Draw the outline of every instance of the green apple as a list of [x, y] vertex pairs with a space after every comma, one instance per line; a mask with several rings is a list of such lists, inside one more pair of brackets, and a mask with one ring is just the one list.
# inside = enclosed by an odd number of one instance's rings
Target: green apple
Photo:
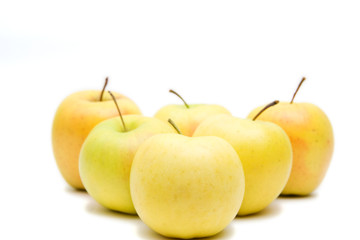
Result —
[[[80, 179], [78, 161], [79, 163], [79, 155], [82, 144], [93, 127], [102, 121], [114, 117], [118, 114], [110, 95], [103, 92], [107, 83], [106, 79], [103, 91], [94, 90], [82, 91], [74, 93], [65, 98], [57, 109], [53, 122], [52, 131], [52, 144], [54, 156], [58, 167], [63, 177], [69, 185], [77, 189], [85, 189]], [[117, 102], [120, 106], [124, 115], [129, 114], [141, 114], [140, 110], [134, 102], [125, 96], [114, 92]]]
[[181, 132], [186, 136], [191, 136], [199, 124], [207, 118], [219, 114], [230, 114], [230, 112], [225, 108], [219, 105], [211, 104], [194, 104], [188, 105], [180, 95], [171, 89], [170, 92], [178, 96], [184, 103], [183, 105], [179, 105], [173, 104], [162, 107], [155, 115], [155, 117], [160, 119], [166, 122], [169, 118], [176, 122]]
[[[293, 152], [293, 165], [289, 179], [282, 193], [285, 195], [307, 195], [314, 191], [321, 183], [326, 173], [331, 160], [334, 147], [334, 138], [331, 124], [327, 116], [320, 108], [313, 104], [309, 103], [299, 103], [293, 102], [297, 92], [305, 78], [303, 78], [293, 96], [291, 102], [281, 102], [261, 115], [259, 119], [275, 123], [284, 129], [291, 141]], [[261, 107], [254, 109], [249, 115], [251, 119]]]
[[255, 213], [260, 211], [267, 207], [271, 202], [279, 196], [287, 181], [290, 173], [292, 162], [292, 154], [291, 145], [288, 137], [284, 131], [278, 126], [272, 123], [255, 120], [243, 119], [227, 115], [219, 115], [210, 118], [201, 123], [194, 133], [193, 137], [204, 136], [216, 136], [224, 139], [230, 143], [236, 151], [242, 163], [244, 170], [246, 187], [243, 202], [237, 215], [246, 215]]
[[217, 137], [189, 137], [177, 134], [160, 134], [147, 139], [139, 148], [134, 159], [130, 176], [130, 186], [131, 194], [135, 208], [140, 218], [152, 229], [158, 233], [167, 237], [180, 238], [197, 238], [211, 236], [220, 232], [234, 219], [240, 207], [244, 193], [244, 177], [242, 165], [236, 153], [229, 143]]
[[157, 119], [138, 115], [127, 115], [120, 119], [117, 117], [103, 121], [99, 124], [90, 132], [83, 145], [80, 154], [79, 163], [79, 167], [81, 179], [88, 193], [99, 203], [106, 208], [131, 214], [136, 214], [130, 195], [129, 181], [130, 171], [133, 159], [140, 145], [147, 139], [155, 134], [164, 133], [174, 133], [175, 131], [170, 125]]

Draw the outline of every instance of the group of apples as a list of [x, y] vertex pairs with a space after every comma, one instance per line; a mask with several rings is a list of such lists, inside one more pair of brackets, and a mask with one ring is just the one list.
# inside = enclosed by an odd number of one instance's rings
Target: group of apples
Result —
[[167, 237], [186, 238], [205, 237], [213, 235], [223, 230], [237, 215], [241, 216], [255, 213], [264, 209], [281, 194], [288, 195], [308, 195], [318, 186], [324, 177], [331, 159], [334, 143], [332, 127], [328, 118], [322, 110], [313, 104], [292, 102], [305, 77], [303, 78], [293, 96], [291, 102], [274, 102], [253, 110], [246, 119], [232, 116], [228, 110], [219, 105], [201, 104], [188, 105], [175, 91], [169, 90], [180, 98], [184, 104], [180, 105], [169, 105], [162, 108], [152, 117], [143, 117], [136, 104], [127, 97], [118, 93], [104, 92], [108, 79], [101, 91], [81, 91], [68, 96], [59, 106], [55, 115], [52, 132], [53, 151], [60, 172], [69, 185], [77, 189], [84, 189], [99, 203], [109, 209], [131, 214], [136, 214], [153, 230]]

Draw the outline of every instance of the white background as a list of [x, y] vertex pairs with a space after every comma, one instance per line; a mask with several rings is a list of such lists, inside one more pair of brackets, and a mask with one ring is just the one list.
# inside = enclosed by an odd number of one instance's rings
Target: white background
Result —
[[170, 103], [179, 103], [178, 99], [167, 91], [171, 88], [176, 90], [190, 103], [216, 103], [227, 107], [235, 116], [244, 117], [255, 107], [277, 99], [289, 102], [298, 83], [304, 75], [307, 79], [295, 100], [311, 102], [321, 107], [328, 115], [333, 125], [335, 136], [335, 151], [326, 179], [313, 195], [303, 198], [279, 198], [261, 213], [248, 217], [236, 218], [216, 239], [359, 239], [359, 203], [360, 163], [359, 152], [360, 116], [359, 112], [360, 46], [360, 7], [356, 1], [194, 1], [131, 1], [0, 1], [0, 134], [1, 138], [0, 191], [0, 239], [162, 239], [136, 217], [108, 211], [100, 206], [84, 192], [77, 192], [68, 187], [57, 170], [51, 147], [51, 125], [56, 108], [66, 96], [78, 90], [101, 89], [105, 76], [110, 78], [108, 88], [125, 94], [137, 103], [145, 115], [151, 116], [161, 107]]

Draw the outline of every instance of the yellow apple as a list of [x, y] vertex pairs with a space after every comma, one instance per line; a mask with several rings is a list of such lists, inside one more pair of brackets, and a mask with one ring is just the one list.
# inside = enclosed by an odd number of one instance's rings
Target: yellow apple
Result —
[[132, 162], [135, 154], [140, 144], [153, 135], [161, 133], [175, 133], [175, 130], [168, 124], [156, 118], [145, 117], [140, 115], [128, 115], [123, 117], [123, 120], [126, 125], [126, 131], [118, 117], [106, 120], [100, 123], [90, 132], [83, 145], [80, 153], [79, 162], [79, 167], [81, 179], [87, 191], [95, 200], [106, 208], [131, 214], [136, 214], [130, 195], [129, 179]]
[[[309, 103], [299, 103], [293, 102], [295, 96], [298, 90], [305, 78], [304, 77], [295, 93], [291, 102], [282, 102], [263, 113], [258, 119], [275, 123], [284, 129], [291, 141], [293, 152], [293, 165], [289, 179], [282, 193], [285, 195], [307, 195], [314, 191], [319, 186], [323, 179], [330, 163], [334, 147], [334, 138], [331, 124], [327, 116], [320, 108], [313, 104]], [[248, 115], [251, 119], [261, 107], [255, 109]]]
[[192, 104], [188, 105], [181, 96], [172, 90], [169, 91], [179, 96], [184, 103], [183, 105], [179, 105], [173, 104], [162, 107], [155, 115], [155, 117], [166, 122], [171, 119], [176, 123], [183, 135], [187, 136], [191, 136], [199, 124], [207, 118], [219, 114], [230, 114], [230, 112], [225, 108], [219, 105], [211, 104]]
[[217, 137], [199, 137], [193, 138], [177, 134], [160, 134], [150, 138], [139, 147], [134, 159], [130, 176], [130, 186], [131, 194], [135, 208], [139, 216], [151, 229], [164, 236], [175, 238], [196, 238], [212, 236], [223, 230], [235, 217], [240, 207], [244, 193], [244, 178], [242, 165], [236, 153], [229, 143]]
[[288, 136], [280, 127], [275, 124], [256, 120], [243, 119], [227, 115], [220, 115], [209, 118], [199, 125], [194, 134], [193, 137], [204, 136], [216, 136], [224, 139], [230, 143], [236, 151], [242, 163], [244, 171], [246, 187], [243, 202], [237, 215], [246, 215], [255, 213], [260, 211], [267, 207], [271, 202], [279, 196], [287, 181], [290, 173], [292, 161], [292, 154], [291, 145]]
[[[96, 90], [89, 90], [74, 93], [65, 98], [58, 108], [53, 121], [52, 132], [52, 141], [53, 151], [57, 165], [63, 177], [70, 186], [77, 189], [85, 189], [80, 179], [78, 165], [80, 149], [85, 139], [93, 127], [102, 121], [118, 115], [118, 113], [110, 96], [108, 93], [104, 93], [102, 101], [100, 101], [101, 92]], [[141, 114], [140, 110], [134, 102], [127, 97], [118, 93], [114, 93], [121, 108], [124, 115], [129, 114]]]

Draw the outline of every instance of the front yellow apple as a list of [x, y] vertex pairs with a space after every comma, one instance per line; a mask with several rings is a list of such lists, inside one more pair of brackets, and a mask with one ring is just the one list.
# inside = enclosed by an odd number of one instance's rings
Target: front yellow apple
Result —
[[231, 145], [222, 139], [215, 137], [202, 137], [192, 138], [176, 134], [159, 134], [147, 140], [139, 147], [133, 162], [130, 178], [130, 186], [131, 194], [135, 208], [140, 218], [153, 230], [167, 237], [182, 238], [194, 238], [211, 236], [223, 230], [235, 217], [240, 207], [244, 193], [244, 176], [241, 162]]
[[131, 199], [129, 182], [130, 170], [134, 156], [139, 146], [147, 139], [155, 134], [164, 133], [175, 133], [175, 130], [168, 124], [154, 118], [145, 117], [140, 115], [128, 115], [123, 117], [126, 127], [125, 131], [119, 117], [106, 120], [97, 125], [89, 134], [84, 143], [81, 150], [79, 160], [79, 167], [81, 179], [88, 193], [100, 204], [109, 209], [132, 214], [136, 213]]
[[[77, 189], [85, 189], [80, 178], [78, 165], [80, 149], [85, 139], [93, 127], [102, 121], [119, 115], [112, 99], [108, 93], [104, 93], [102, 101], [98, 100], [102, 91], [92, 90], [87, 91], [82, 91], [71, 94], [61, 103], [57, 110], [53, 121], [52, 132], [52, 140], [53, 152], [59, 169], [62, 175], [69, 185]], [[125, 96], [117, 93], [114, 93], [119, 104], [124, 115], [129, 114], [141, 114], [140, 110], [134, 102]]]
[[[284, 129], [291, 141], [293, 152], [293, 165], [289, 179], [282, 193], [285, 195], [291, 194], [296, 195], [307, 195], [314, 191], [321, 183], [327, 171], [332, 155], [334, 147], [334, 138], [331, 124], [327, 116], [320, 108], [313, 104], [307, 103], [298, 103], [280, 102], [279, 104], [269, 109], [257, 118], [275, 123]], [[253, 110], [248, 117], [251, 118], [263, 107], [260, 107]]]
[[292, 162], [292, 154], [291, 145], [288, 137], [284, 131], [278, 126], [272, 123], [243, 119], [227, 115], [219, 115], [208, 119], [198, 126], [193, 136], [216, 136], [224, 139], [230, 143], [236, 151], [243, 165], [246, 185], [244, 199], [238, 215], [246, 215], [255, 213], [260, 211], [266, 207], [275, 199], [279, 196], [287, 181], [290, 173]]

